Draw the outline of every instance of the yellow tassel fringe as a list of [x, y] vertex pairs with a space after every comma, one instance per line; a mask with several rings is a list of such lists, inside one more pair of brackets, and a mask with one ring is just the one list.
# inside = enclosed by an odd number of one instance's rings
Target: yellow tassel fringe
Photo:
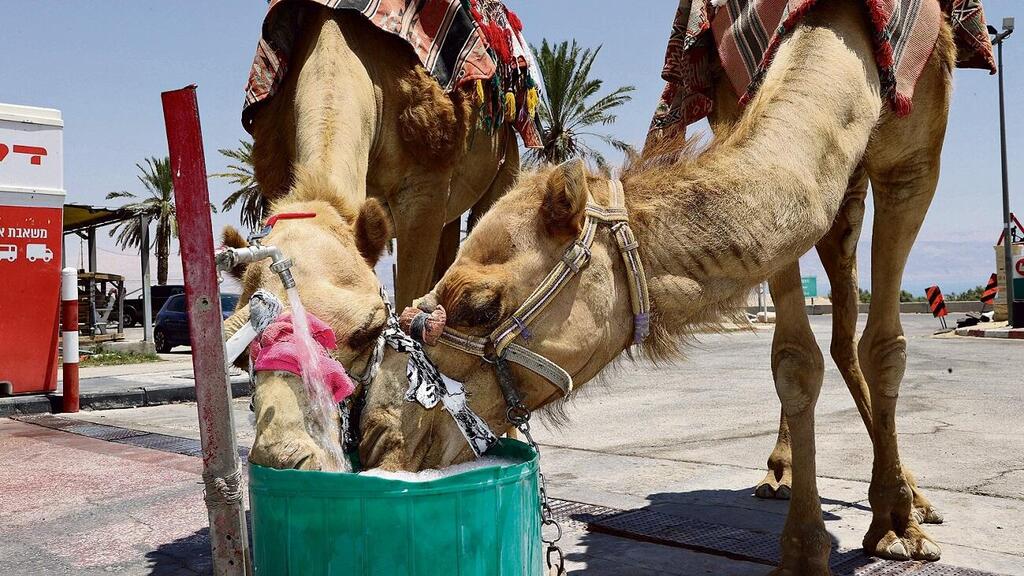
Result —
[[539, 96], [538, 92], [536, 88], [530, 88], [527, 92], [526, 96], [526, 100], [527, 110], [529, 117], [532, 118], [535, 116], [536, 111], [539, 100]]
[[485, 95], [484, 88], [482, 80], [476, 80], [476, 100], [478, 105], [482, 105], [485, 100]]
[[511, 92], [507, 92], [505, 95], [505, 110], [506, 120], [510, 122], [514, 121], [516, 117], [516, 106], [515, 95]]

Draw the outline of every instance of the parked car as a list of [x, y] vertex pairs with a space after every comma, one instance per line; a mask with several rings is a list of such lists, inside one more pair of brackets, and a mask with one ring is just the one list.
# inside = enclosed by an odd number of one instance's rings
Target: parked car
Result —
[[[176, 294], [168, 298], [157, 314], [154, 329], [154, 342], [157, 352], [166, 353], [176, 346], [191, 346], [188, 319], [186, 311], [185, 294]], [[234, 311], [240, 296], [236, 294], [220, 294], [223, 318], [227, 319]]]
[[[176, 284], [170, 284], [166, 285], [153, 285], [150, 290], [151, 294], [151, 318], [156, 319], [158, 313], [165, 303], [171, 296], [184, 293], [184, 286]], [[142, 323], [144, 306], [140, 287], [129, 294], [138, 296], [126, 297], [124, 301], [126, 310], [125, 314], [126, 320], [125, 325], [129, 326]], [[129, 316], [128, 309], [132, 309], [132, 316], [133, 322], [129, 323], [127, 320]]]

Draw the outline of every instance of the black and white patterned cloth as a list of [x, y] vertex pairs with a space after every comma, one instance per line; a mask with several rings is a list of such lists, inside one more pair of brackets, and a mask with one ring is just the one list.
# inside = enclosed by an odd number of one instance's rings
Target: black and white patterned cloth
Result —
[[426, 357], [421, 344], [402, 331], [386, 293], [381, 289], [381, 296], [385, 304], [388, 319], [384, 329], [373, 351], [363, 374], [356, 378], [364, 387], [363, 395], [367, 393], [365, 389], [377, 375], [382, 361], [385, 345], [409, 357], [406, 372], [408, 386], [405, 396], [406, 401], [417, 402], [426, 409], [431, 409], [440, 404], [453, 418], [475, 455], [479, 457], [497, 442], [497, 438], [483, 419], [473, 412], [468, 404], [465, 388], [461, 383], [442, 375], [435, 365]]

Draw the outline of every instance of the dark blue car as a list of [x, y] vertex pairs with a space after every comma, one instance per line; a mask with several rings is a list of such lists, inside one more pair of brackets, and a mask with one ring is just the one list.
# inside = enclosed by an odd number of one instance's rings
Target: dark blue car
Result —
[[[157, 352], [166, 353], [176, 346], [191, 346], [186, 309], [185, 294], [177, 294], [169, 298], [158, 312], [154, 328], [154, 342]], [[221, 306], [224, 319], [228, 318], [233, 312], [238, 302], [239, 294], [221, 294]]]

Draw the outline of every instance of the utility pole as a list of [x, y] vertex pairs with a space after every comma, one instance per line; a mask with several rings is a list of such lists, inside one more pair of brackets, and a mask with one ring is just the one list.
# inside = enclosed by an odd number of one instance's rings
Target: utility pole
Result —
[[1003, 18], [1002, 33], [989, 24], [988, 29], [989, 34], [993, 36], [991, 43], [997, 47], [1000, 127], [1001, 160], [1002, 170], [1002, 188], [1004, 231], [1004, 251], [1005, 280], [1003, 288], [1006, 295], [1008, 326], [1014, 326], [1013, 309], [1014, 298], [1013, 289], [1013, 260], [1012, 256], [1013, 242], [1009, 195], [1006, 138], [1004, 89], [1004, 71], [1002, 55], [1003, 51], [1003, 41], [1014, 31], [1014, 17]]

